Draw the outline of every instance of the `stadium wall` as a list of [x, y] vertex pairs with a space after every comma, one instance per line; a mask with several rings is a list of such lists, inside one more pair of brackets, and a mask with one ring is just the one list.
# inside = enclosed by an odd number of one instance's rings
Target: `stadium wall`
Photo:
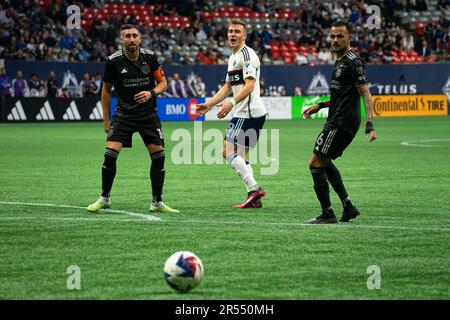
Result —
[[[375, 95], [416, 94], [446, 94], [450, 101], [450, 64], [385, 64], [383, 65], [367, 65], [367, 73], [371, 91]], [[302, 87], [304, 95], [328, 95], [331, 74], [333, 66], [329, 65], [322, 65], [311, 67], [304, 66], [270, 65], [264, 65], [261, 69], [261, 78], [264, 82], [266, 89], [278, 91], [283, 87], [286, 92], [286, 96], [293, 96], [295, 87]], [[103, 74], [104, 63], [71, 63], [28, 61], [7, 61], [4, 63], [11, 78], [20, 69], [24, 71], [25, 78], [29, 79], [32, 72], [37, 73], [41, 79], [46, 80], [51, 70], [55, 71], [60, 85], [70, 85], [70, 78], [66, 75], [73, 74], [79, 83], [84, 73], [94, 74], [98, 72]], [[168, 76], [178, 73], [182, 77], [193, 72], [201, 77], [205, 84], [208, 96], [217, 91], [219, 83], [224, 80], [226, 72], [226, 65], [181, 65], [179, 66], [164, 66], [165, 71]], [[65, 78], [68, 83], [64, 83]]]

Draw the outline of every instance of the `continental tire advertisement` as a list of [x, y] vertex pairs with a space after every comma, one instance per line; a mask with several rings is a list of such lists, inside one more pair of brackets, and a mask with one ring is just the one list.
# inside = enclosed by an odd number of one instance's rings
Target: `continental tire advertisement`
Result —
[[374, 115], [378, 117], [388, 117], [411, 116], [429, 116], [448, 115], [447, 97], [444, 95], [382, 95], [378, 96], [373, 96]]

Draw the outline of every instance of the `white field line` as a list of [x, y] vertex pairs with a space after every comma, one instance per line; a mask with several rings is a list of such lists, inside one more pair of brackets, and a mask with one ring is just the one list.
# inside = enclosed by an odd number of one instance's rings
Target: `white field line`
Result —
[[421, 140], [409, 141], [405, 141], [401, 142], [401, 145], [407, 146], [420, 147], [433, 147], [433, 145], [431, 144], [425, 144], [428, 143], [433, 142], [450, 141], [450, 138], [443, 138], [441, 139], [431, 139]]
[[[450, 232], [450, 228], [442, 227], [400, 226], [365, 225], [359, 225], [351, 223], [325, 224], [320, 226], [311, 224], [307, 224], [299, 222], [270, 222], [248, 221], [228, 221], [206, 220], [199, 221], [195, 220], [161, 220], [160, 218], [149, 215], [145, 215], [126, 211], [109, 209], [105, 212], [112, 212], [123, 213], [134, 216], [138, 216], [147, 220], [178, 224], [204, 224], [227, 225], [241, 225], [245, 224], [250, 225], [275, 226], [301, 226], [322, 228], [326, 227], [343, 228], [354, 228], [377, 229], [405, 230], [414, 231], [433, 231]], [[82, 221], [101, 220], [106, 221], [103, 219], [81, 218], [55, 217], [2, 217], [0, 214], [0, 220], [61, 220]], [[66, 208], [87, 209], [84, 207], [73, 206], [67, 205], [57, 205], [41, 203], [4, 202], [0, 202], [0, 204], [13, 205], [24, 205], [41, 206]], [[109, 221], [131, 221], [138, 222], [143, 220], [127, 219], [115, 219]]]
[[326, 227], [349, 228], [356, 228], [379, 229], [409, 230], [414, 231], [437, 231], [450, 232], [450, 228], [440, 227], [431, 227], [409, 226], [393, 226], [371, 225], [359, 225], [351, 223], [324, 224], [319, 225], [313, 224], [308, 224], [300, 222], [269, 222], [247, 221], [212, 221], [204, 220], [200, 221], [176, 220], [164, 220], [164, 222], [169, 223], [178, 223], [211, 224], [240, 224], [259, 225], [282, 226], [304, 226], [313, 228], [314, 227], [321, 228]]
[[[8, 205], [37, 206], [45, 207], [64, 208], [70, 208], [87, 210], [86, 207], [75, 206], [69, 205], [49, 204], [45, 203], [36, 203], [14, 202], [8, 202], [0, 201], [0, 204]], [[143, 214], [121, 210], [107, 209], [107, 211], [115, 213], [120, 213], [135, 217], [139, 217], [149, 221], [161, 221], [161, 219], [155, 216], [148, 214]]]

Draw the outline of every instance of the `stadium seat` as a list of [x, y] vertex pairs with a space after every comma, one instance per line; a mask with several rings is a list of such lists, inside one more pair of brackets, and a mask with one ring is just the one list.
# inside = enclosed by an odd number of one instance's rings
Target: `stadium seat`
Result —
[[285, 64], [292, 64], [294, 60], [292, 56], [285, 56], [283, 60]]

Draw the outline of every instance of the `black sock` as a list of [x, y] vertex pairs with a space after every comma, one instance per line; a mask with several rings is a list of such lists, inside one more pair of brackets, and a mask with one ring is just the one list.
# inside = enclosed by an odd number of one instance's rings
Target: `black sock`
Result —
[[331, 162], [325, 169], [328, 179], [333, 188], [338, 195], [344, 207], [352, 206], [352, 204], [349, 198], [344, 185], [339, 171], [335, 165]]
[[164, 150], [162, 150], [157, 152], [150, 154], [152, 162], [150, 172], [150, 178], [151, 180], [153, 201], [158, 201], [156, 202], [162, 201], [162, 192], [164, 183], [165, 173], [164, 164], [165, 158], [165, 154]]
[[314, 189], [321, 205], [323, 213], [330, 216], [335, 216], [331, 207], [331, 202], [329, 194], [329, 185], [327, 180], [327, 176], [324, 168], [310, 168], [311, 173], [313, 178], [314, 185]]
[[104, 156], [104, 160], [102, 168], [102, 197], [109, 197], [110, 193], [116, 173], [116, 163], [119, 153], [111, 148], [106, 148]]

